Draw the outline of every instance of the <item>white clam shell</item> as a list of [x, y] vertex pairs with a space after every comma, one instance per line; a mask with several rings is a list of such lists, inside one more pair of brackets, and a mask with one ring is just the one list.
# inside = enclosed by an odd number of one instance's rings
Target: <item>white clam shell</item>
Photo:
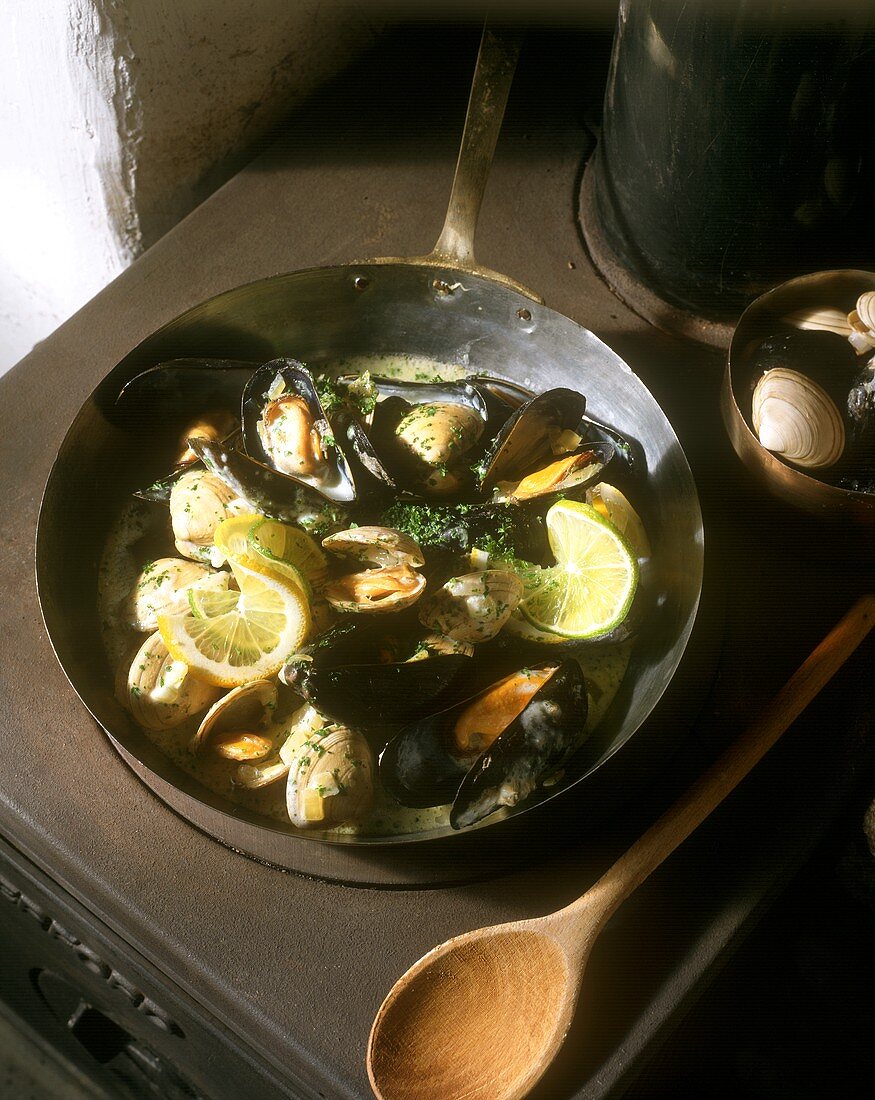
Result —
[[144, 568], [138, 577], [131, 596], [131, 624], [137, 631], [150, 632], [157, 629], [157, 615], [162, 614], [176, 614], [185, 609], [188, 599], [188, 589], [192, 587], [227, 588], [230, 577], [228, 573], [215, 573], [206, 566], [187, 559], [170, 557], [157, 559]]
[[870, 332], [875, 333], [875, 291], [867, 291], [860, 295], [856, 304], [856, 312], [862, 325]]
[[419, 613], [419, 621], [431, 631], [471, 645], [486, 641], [497, 635], [519, 603], [523, 593], [523, 582], [514, 574], [505, 570], [487, 569], [451, 579], [424, 601]]
[[136, 654], [129, 670], [127, 682], [128, 702], [132, 715], [139, 724], [150, 730], [168, 729], [180, 724], [189, 717], [206, 709], [215, 701], [221, 690], [196, 679], [190, 674], [186, 666], [172, 658], [158, 632], [148, 637]]
[[287, 809], [291, 823], [300, 828], [332, 828], [338, 825], [358, 821], [367, 813], [373, 801], [375, 764], [372, 751], [362, 734], [344, 727], [325, 724], [317, 713], [318, 724], [314, 729], [313, 722], [304, 722], [283, 747], [282, 756], [289, 764], [287, 787]]
[[830, 331], [847, 338], [852, 330], [849, 322], [847, 313], [837, 308], [823, 308], [819, 309], [803, 308], [790, 313], [784, 318], [785, 322], [801, 329], [820, 331]]
[[843, 454], [845, 446], [845, 428], [840, 412], [828, 394], [815, 382], [801, 373], [783, 368], [776, 368], [765, 373], [758, 381], [752, 399], [752, 424], [761, 444], [767, 449], [798, 466], [808, 469], [824, 469], [834, 465]]
[[178, 551], [185, 557], [203, 560], [209, 558], [209, 550], [216, 527], [235, 512], [229, 506], [238, 499], [236, 493], [216, 476], [201, 468], [184, 474], [175, 482], [171, 491], [170, 504], [171, 521]]
[[417, 569], [424, 564], [424, 556], [418, 544], [409, 536], [396, 530], [379, 526], [367, 525], [338, 532], [322, 540], [322, 547], [341, 558], [350, 558], [377, 566], [386, 567], [405, 564]]
[[[867, 323], [863, 320], [856, 309], [847, 315], [851, 330], [848, 339], [858, 355], [865, 355], [875, 347], [875, 334]], [[868, 308], [864, 304], [864, 309]]]

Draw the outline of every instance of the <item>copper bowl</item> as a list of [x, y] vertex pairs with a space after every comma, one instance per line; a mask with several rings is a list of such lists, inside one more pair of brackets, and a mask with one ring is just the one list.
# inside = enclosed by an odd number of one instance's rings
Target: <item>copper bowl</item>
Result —
[[749, 422], [750, 399], [748, 389], [750, 381], [749, 360], [753, 348], [764, 338], [774, 332], [789, 313], [806, 307], [852, 309], [858, 296], [865, 291], [875, 290], [875, 273], [861, 270], [842, 269], [813, 273], [784, 282], [756, 299], [741, 315], [731, 340], [721, 394], [721, 406], [724, 423], [735, 451], [757, 480], [774, 496], [805, 511], [825, 517], [845, 518], [864, 527], [875, 527], [875, 495], [846, 489], [818, 479], [788, 464], [761, 445]]

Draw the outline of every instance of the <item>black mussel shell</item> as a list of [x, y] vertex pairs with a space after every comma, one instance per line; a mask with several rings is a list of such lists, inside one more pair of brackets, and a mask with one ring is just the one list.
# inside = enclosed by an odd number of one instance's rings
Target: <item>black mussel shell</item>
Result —
[[576, 430], [586, 410], [586, 398], [578, 392], [563, 388], [557, 388], [544, 392], [525, 403], [505, 422], [481, 463], [479, 473], [479, 489], [490, 490], [500, 481], [508, 481], [520, 479], [554, 457], [551, 442], [556, 432], [567, 429]]
[[[179, 464], [168, 474], [142, 489], [135, 491], [133, 495], [139, 499], [162, 503], [168, 503], [175, 483], [187, 472], [204, 465], [189, 442], [189, 448], [193, 453], [193, 460]], [[242, 432], [238, 427], [221, 439], [211, 440], [223, 448], [234, 448], [240, 445], [242, 441]]]
[[[280, 477], [305, 485], [330, 500], [348, 504], [356, 499], [356, 486], [345, 454], [335, 441], [329, 420], [324, 410], [311, 373], [298, 361], [290, 359], [275, 359], [264, 364], [256, 370], [247, 383], [243, 392], [241, 417], [242, 421], [244, 445], [247, 454], [262, 465], [272, 469]], [[266, 407], [273, 400], [268, 395], [278, 376], [285, 385], [285, 394], [292, 394], [302, 399], [311, 417], [313, 427], [321, 438], [325, 461], [318, 470], [310, 474], [297, 474], [277, 469], [274, 457], [267, 452], [257, 427]]]
[[624, 435], [614, 428], [584, 415], [577, 429], [584, 442], [599, 443], [606, 443], [612, 446], [616, 457], [623, 463], [630, 474], [638, 475], [646, 473], [646, 462], [643, 448], [637, 440]]
[[342, 410], [332, 416], [331, 422], [335, 437], [342, 448], [352, 468], [357, 491], [357, 498], [372, 497], [381, 493], [397, 495], [400, 491], [395, 480], [382, 463], [360, 421], [347, 410]]
[[[511, 790], [515, 802], [527, 797], [538, 784], [561, 767], [583, 739], [588, 706], [585, 680], [577, 660], [542, 663], [541, 668], [555, 666], [555, 671], [487, 750], [476, 756], [458, 757], [450, 749], [452, 730], [461, 713], [472, 702], [473, 695], [444, 712], [433, 714], [405, 729], [388, 743], [379, 760], [380, 779], [387, 791], [401, 804], [414, 807], [441, 805], [454, 801], [450, 819], [455, 829], [463, 827], [494, 811]], [[509, 669], [495, 663], [489, 683], [480, 683], [478, 694], [519, 668], [519, 657]]]
[[528, 797], [537, 787], [563, 767], [584, 740], [588, 706], [586, 683], [578, 661], [571, 659], [561, 663], [545, 685], [534, 695], [525, 709], [477, 760], [466, 774], [455, 797], [449, 818], [453, 829], [460, 829], [474, 824], [504, 805], [514, 805]]
[[[200, 465], [199, 460], [177, 462], [190, 428], [204, 429], [210, 421], [216, 429], [211, 434], [231, 446], [239, 441], [239, 406], [242, 389], [257, 364], [239, 360], [182, 358], [163, 362], [140, 373], [125, 384], [108, 413], [111, 419], [120, 421], [125, 430], [131, 434], [138, 449], [144, 435], [147, 441], [145, 453], [156, 460], [155, 473], [161, 475], [149, 485], [134, 491], [135, 496], [144, 500], [166, 503], [176, 480], [189, 469]], [[175, 454], [172, 449], [174, 438], [176, 442]]]
[[452, 755], [447, 748], [446, 726], [459, 711], [457, 706], [450, 711], [425, 717], [414, 726], [410, 726], [388, 742], [379, 758], [379, 772], [381, 783], [390, 796], [401, 805], [418, 808], [444, 805], [452, 802], [471, 764], [471, 760], [462, 760]]
[[341, 624], [291, 659], [281, 672], [281, 679], [306, 699], [321, 713], [338, 722], [367, 733], [379, 750], [393, 731], [384, 728], [401, 726], [449, 706], [470, 692], [471, 658], [462, 654], [434, 654], [411, 661], [417, 645], [413, 628], [402, 624], [396, 628], [357, 622]]
[[348, 526], [349, 518], [341, 506], [330, 501], [305, 485], [282, 475], [239, 451], [208, 440], [190, 440], [190, 444], [207, 469], [221, 479], [241, 498], [247, 501], [254, 510], [281, 521], [296, 524], [316, 536], [325, 536]]

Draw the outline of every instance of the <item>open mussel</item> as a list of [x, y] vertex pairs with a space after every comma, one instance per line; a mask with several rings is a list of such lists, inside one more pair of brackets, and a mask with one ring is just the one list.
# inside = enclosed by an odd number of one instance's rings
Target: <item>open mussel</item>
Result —
[[588, 706], [586, 684], [578, 662], [571, 659], [520, 669], [496, 681], [472, 699], [410, 725], [389, 742], [380, 758], [380, 777], [386, 789], [400, 804], [417, 807], [452, 803], [450, 822], [457, 829], [469, 826], [502, 806], [512, 806], [526, 797], [563, 767], [584, 738]]
[[356, 499], [356, 488], [350, 468], [342, 449], [338, 447], [311, 374], [301, 363], [290, 359], [277, 359], [265, 363], [254, 372], [244, 388], [242, 400], [242, 426], [245, 451], [251, 459], [275, 472], [277, 476], [302, 484], [337, 503], [348, 503]]
[[310, 646], [292, 656], [280, 673], [280, 679], [309, 702], [321, 713], [346, 727], [376, 730], [387, 725], [399, 726], [450, 705], [469, 691], [472, 661], [465, 651], [438, 653], [422, 644], [423, 633], [414, 622], [395, 621], [385, 626], [379, 618], [355, 616], [341, 622]]
[[585, 433], [596, 427], [595, 422], [584, 422], [586, 398], [573, 390], [556, 388], [539, 395], [526, 402], [509, 418], [495, 437], [480, 465], [478, 486], [481, 494], [494, 502], [518, 504], [581, 492], [600, 478], [603, 471], [616, 452], [615, 444], [604, 440], [593, 442], [585, 441]]

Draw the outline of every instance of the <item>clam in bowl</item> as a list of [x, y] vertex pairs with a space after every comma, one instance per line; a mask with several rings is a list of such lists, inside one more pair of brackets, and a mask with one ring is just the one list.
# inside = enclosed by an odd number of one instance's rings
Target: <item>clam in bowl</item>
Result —
[[805, 275], [781, 284], [755, 300], [742, 314], [731, 341], [721, 395], [722, 416], [735, 451], [760, 484], [779, 500], [812, 514], [848, 520], [864, 528], [875, 528], [875, 273], [844, 268]]

